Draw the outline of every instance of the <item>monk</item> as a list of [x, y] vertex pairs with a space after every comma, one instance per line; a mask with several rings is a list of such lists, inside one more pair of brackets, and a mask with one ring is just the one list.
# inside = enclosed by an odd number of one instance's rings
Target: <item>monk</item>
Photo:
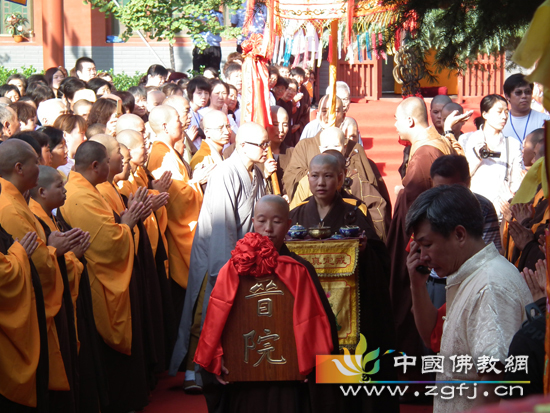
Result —
[[[367, 157], [363, 148], [357, 142], [349, 141], [342, 151], [349, 163], [347, 175], [350, 182], [350, 192], [356, 197], [362, 200], [368, 207], [369, 212], [376, 221], [376, 228], [380, 238], [385, 241], [391, 217], [391, 203], [386, 186], [376, 165]], [[283, 178], [291, 203], [301, 179], [307, 175], [309, 163], [313, 157], [321, 153], [321, 132], [311, 139], [302, 139], [296, 146]], [[344, 114], [342, 110], [342, 101], [337, 97], [336, 114], [336, 127], [340, 127], [344, 118]], [[329, 98], [321, 102], [323, 125], [328, 122], [328, 113], [331, 102]]]
[[193, 143], [193, 141], [196, 137], [197, 131], [198, 130], [194, 129], [195, 136], [188, 136], [187, 132], [191, 123], [190, 109], [191, 110], [189, 101], [187, 97], [174, 94], [175, 95], [168, 96], [162, 104], [173, 107], [177, 112], [181, 122], [183, 131], [182, 134], [182, 140], [176, 143], [175, 149], [176, 149], [187, 163], [190, 163], [192, 158], [197, 151], [197, 149]]
[[[223, 111], [211, 110], [203, 118], [204, 131], [206, 138], [202, 142], [200, 147], [191, 160], [190, 165], [193, 170], [200, 169], [207, 169], [207, 178], [211, 174], [213, 169], [224, 160], [222, 153], [224, 146], [229, 143], [231, 132], [231, 126], [227, 116]], [[202, 187], [205, 191], [206, 183]]]
[[[269, 142], [266, 130], [259, 125], [251, 122], [240, 126], [236, 139], [236, 150], [228, 159], [216, 167], [209, 181], [193, 244], [188, 288], [176, 344], [172, 358], [169, 373], [175, 375], [187, 354], [194, 355], [206, 307], [219, 270], [228, 261], [237, 241], [252, 229], [252, 219], [255, 202], [265, 194], [265, 181], [261, 171], [257, 165], [266, 162]], [[195, 385], [193, 358], [189, 356], [186, 371], [186, 379], [190, 387]]]
[[130, 178], [131, 170], [130, 164], [131, 158], [130, 152], [126, 145], [120, 142], [120, 150], [123, 160], [123, 169], [121, 173], [114, 176], [114, 184], [118, 186], [118, 182], [122, 181], [126, 181]]
[[[279, 106], [271, 106], [271, 114], [273, 125], [267, 127], [268, 137], [269, 135], [271, 149], [273, 156], [277, 163], [276, 166], [276, 173], [281, 193], [288, 201], [288, 196], [286, 188], [284, 185], [283, 176], [285, 171], [288, 166], [294, 148], [286, 145], [284, 141], [289, 131], [290, 123], [289, 116], [285, 109]], [[268, 192], [273, 192], [272, 190]]]
[[[396, 326], [397, 338], [397, 351], [402, 351], [411, 356], [419, 356], [423, 354], [422, 342], [416, 328], [411, 310], [412, 303], [406, 261], [407, 256], [406, 247], [410, 238], [405, 231], [405, 218], [408, 210], [413, 201], [423, 192], [433, 186], [430, 176], [430, 168], [434, 160], [443, 155], [456, 154], [451, 145], [450, 141], [440, 135], [434, 126], [429, 127], [426, 106], [421, 98], [412, 97], [404, 100], [397, 108], [395, 125], [401, 139], [412, 144], [403, 182], [404, 187], [398, 195], [394, 212], [394, 216], [389, 229], [387, 244], [390, 253], [392, 265], [390, 283], [390, 289]], [[407, 369], [407, 380], [413, 380], [421, 375], [420, 367]]]
[[36, 186], [39, 172], [37, 154], [29, 144], [20, 140], [10, 140], [0, 144], [0, 181], [2, 189], [0, 196], [0, 224], [10, 235], [21, 238], [28, 232], [37, 232], [38, 245], [31, 258], [38, 272], [43, 289], [48, 335], [49, 365], [49, 389], [53, 390], [50, 394], [50, 407], [67, 411], [76, 411], [75, 395], [71, 388], [67, 371], [71, 371], [71, 366], [64, 366], [71, 359], [64, 350], [69, 348], [71, 339], [67, 330], [67, 312], [63, 300], [64, 285], [61, 272], [57, 260], [57, 256], [62, 256], [82, 242], [85, 233], [76, 227], [72, 232], [62, 233], [55, 231], [47, 238], [41, 225], [27, 205], [23, 194]]
[[168, 242], [170, 269], [170, 276], [181, 289], [186, 289], [189, 275], [189, 267], [193, 238], [202, 202], [202, 192], [200, 186], [201, 180], [192, 180], [186, 165], [174, 148], [175, 143], [182, 139], [182, 126], [176, 110], [169, 106], [161, 105], [153, 109], [149, 116], [149, 122], [157, 137], [152, 147], [147, 167], [155, 179], [159, 179], [167, 171], [172, 174], [172, 183], [168, 190], [169, 200], [166, 206], [168, 217], [168, 223], [166, 235]]
[[36, 232], [29, 232], [19, 241], [15, 241], [0, 227], [0, 293], [0, 374], [0, 412], [17, 412], [46, 411], [48, 407], [47, 403], [48, 373], [48, 350], [44, 302], [39, 278], [31, 263], [30, 258], [38, 246], [37, 236]]
[[70, 175], [66, 185], [67, 193], [67, 201], [59, 210], [65, 222], [72, 227], [79, 227], [91, 234], [91, 244], [85, 254], [92, 293], [94, 317], [98, 331], [103, 340], [100, 345], [105, 357], [109, 389], [109, 405], [102, 407], [102, 412], [113, 412], [139, 410], [147, 404], [149, 388], [144, 360], [140, 313], [137, 285], [137, 280], [133, 276], [135, 252], [133, 229], [149, 207], [142, 202], [133, 202], [119, 217], [95, 187], [107, 181], [110, 170], [110, 161], [105, 146], [97, 142], [87, 141], [80, 145], [75, 154], [75, 170]]
[[[367, 237], [362, 238], [359, 257], [360, 303], [360, 331], [365, 337], [369, 346], [380, 349], [382, 354], [388, 349], [395, 349], [395, 335], [387, 281], [390, 267], [389, 257], [386, 247], [377, 235], [372, 224], [358, 208], [342, 199], [337, 188], [342, 185], [344, 175], [337, 160], [333, 155], [321, 154], [314, 157], [309, 166], [309, 184], [313, 196], [290, 212], [290, 217], [293, 223], [298, 223], [308, 228], [322, 224], [331, 228], [332, 233], [337, 232], [339, 228], [348, 225], [358, 225]], [[394, 397], [371, 397], [351, 399], [348, 408], [352, 411], [360, 406], [368, 412], [395, 412], [399, 411], [398, 400]], [[380, 380], [395, 380], [392, 360], [381, 358]]]

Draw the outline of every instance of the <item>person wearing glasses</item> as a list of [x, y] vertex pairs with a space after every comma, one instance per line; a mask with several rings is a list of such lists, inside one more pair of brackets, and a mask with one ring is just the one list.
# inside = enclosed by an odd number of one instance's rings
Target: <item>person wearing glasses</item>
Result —
[[508, 119], [505, 126], [502, 131], [503, 135], [515, 138], [523, 145], [526, 137], [533, 131], [544, 126], [544, 120], [550, 120], [549, 115], [536, 111], [531, 109], [531, 105], [534, 85], [533, 83], [529, 83], [523, 74], [518, 73], [508, 77], [503, 86], [505, 96], [510, 105], [510, 111]]
[[[200, 330], [212, 290], [220, 270], [230, 258], [238, 240], [252, 230], [253, 224], [252, 220], [255, 204], [265, 193], [265, 180], [261, 169], [266, 160], [270, 142], [266, 130], [260, 125], [251, 122], [241, 124], [236, 137], [235, 150], [229, 158], [217, 165], [209, 178], [196, 228], [192, 247], [187, 288], [183, 311], [179, 327], [179, 332], [169, 369], [170, 374], [175, 375], [179, 370], [186, 355], [188, 361], [185, 367], [184, 389], [189, 392], [201, 392], [199, 385], [195, 380], [194, 355], [198, 343]], [[201, 372], [202, 383], [217, 383], [213, 374]]]

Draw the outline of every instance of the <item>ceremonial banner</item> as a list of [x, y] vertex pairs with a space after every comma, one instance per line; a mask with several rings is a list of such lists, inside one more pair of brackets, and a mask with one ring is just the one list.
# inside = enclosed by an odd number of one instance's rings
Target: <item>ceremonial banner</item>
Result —
[[360, 310], [358, 264], [359, 240], [347, 240], [303, 241], [287, 241], [286, 244], [291, 251], [299, 255], [314, 266], [327, 297], [332, 310], [335, 314], [340, 348], [354, 349], [359, 342], [359, 318]]

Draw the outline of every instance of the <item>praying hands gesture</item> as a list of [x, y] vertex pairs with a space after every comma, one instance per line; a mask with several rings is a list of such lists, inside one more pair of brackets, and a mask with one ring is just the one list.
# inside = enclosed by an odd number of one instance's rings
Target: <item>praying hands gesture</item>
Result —
[[80, 243], [75, 247], [71, 249], [71, 252], [73, 252], [77, 258], [81, 258], [90, 246], [91, 245], [89, 232], [83, 232], [83, 236], [80, 239]]
[[514, 242], [516, 247], [522, 252], [528, 243], [534, 240], [534, 236], [533, 232], [529, 229], [522, 226], [519, 222], [515, 221], [511, 221], [509, 224], [509, 233], [512, 238]]
[[20, 242], [16, 237], [15, 242], [19, 242], [26, 252], [29, 259], [38, 246], [37, 236], [36, 232], [27, 232]]
[[77, 247], [81, 244], [83, 238], [86, 237], [86, 233], [79, 228], [74, 228], [64, 233], [57, 231], [53, 231], [48, 238], [48, 246], [56, 247], [56, 254], [58, 257], [61, 256]]
[[510, 208], [512, 215], [519, 223], [523, 225], [524, 221], [532, 219], [534, 216], [534, 208], [532, 202], [527, 204], [515, 204], [510, 206]]
[[141, 215], [141, 219], [144, 220], [151, 214], [152, 208], [152, 196], [148, 196], [148, 189], [144, 187], [140, 187], [134, 194], [130, 194], [128, 200], [129, 210], [133, 204], [137, 203], [141, 203], [144, 209]]
[[546, 272], [547, 264], [546, 260], [541, 260], [539, 259], [535, 265], [536, 269], [534, 272], [526, 267], [523, 271], [522, 274], [532, 294], [534, 302], [546, 296]]
[[137, 224], [139, 220], [148, 217], [151, 212], [151, 199], [147, 195], [147, 188], [141, 187], [134, 194], [130, 194], [128, 201], [129, 208], [122, 213], [121, 218], [121, 224], [124, 224], [132, 228]]
[[166, 191], [157, 195], [151, 195], [150, 197], [152, 205], [151, 208], [153, 212], [156, 211], [167, 204], [168, 203], [169, 195]]
[[169, 171], [165, 171], [162, 175], [158, 180], [153, 180], [151, 183], [152, 188], [162, 193], [168, 191], [172, 183], [172, 173]]
[[210, 176], [212, 172], [216, 166], [216, 164], [210, 164], [212, 165], [205, 166], [203, 165], [202, 167], [198, 168], [193, 171], [193, 179], [188, 182], [197, 182], [202, 185], [203, 184], [207, 183]]

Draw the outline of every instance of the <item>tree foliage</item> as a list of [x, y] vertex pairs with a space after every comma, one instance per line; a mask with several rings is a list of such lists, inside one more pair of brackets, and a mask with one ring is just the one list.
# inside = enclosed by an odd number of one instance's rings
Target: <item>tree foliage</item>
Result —
[[391, 41], [400, 27], [407, 22], [416, 20], [417, 29], [416, 34], [411, 41], [425, 51], [431, 48], [436, 50], [436, 63], [441, 68], [464, 69], [467, 59], [475, 59], [478, 54], [492, 54], [514, 49], [522, 38], [538, 6], [544, 1], [542, 0], [399, 0], [381, 0], [384, 5], [396, 7], [397, 21], [386, 31], [386, 40]]
[[237, 9], [241, 7], [241, 0], [192, 0], [131, 0], [119, 8], [113, 0], [84, 0], [99, 10], [118, 19], [127, 28], [121, 36], [125, 40], [132, 36], [134, 30], [140, 30], [148, 34], [151, 39], [167, 40], [173, 45], [176, 36], [186, 32], [201, 48], [207, 46], [199, 33], [209, 31], [215, 34], [221, 34], [227, 37], [235, 37], [240, 31], [236, 29], [227, 28], [220, 26], [217, 18], [209, 13], [210, 10], [219, 10], [223, 3], [231, 9]]

